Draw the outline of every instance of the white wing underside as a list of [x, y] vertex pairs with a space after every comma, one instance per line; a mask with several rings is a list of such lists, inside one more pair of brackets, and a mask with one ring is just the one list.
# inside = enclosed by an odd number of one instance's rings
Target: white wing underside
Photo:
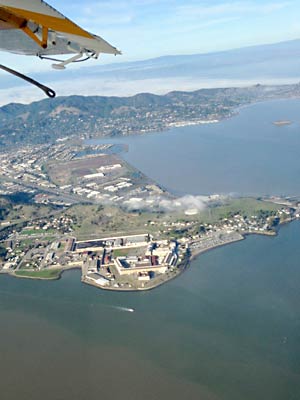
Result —
[[[35, 55], [39, 56], [71, 54], [77, 54], [81, 52], [93, 52], [97, 53], [120, 54], [119, 50], [110, 45], [103, 39], [94, 35], [95, 39], [87, 39], [69, 34], [60, 34], [59, 32], [55, 34], [55, 46], [49, 41], [46, 49], [43, 49], [20, 30], [0, 30], [0, 50], [6, 51], [18, 54], [27, 55]], [[49, 34], [51, 37], [51, 30]]]
[[[51, 55], [74, 54], [94, 54], [97, 56], [101, 53], [115, 54], [120, 54], [119, 50], [111, 45], [100, 37], [90, 33], [81, 28], [42, 0], [0, 0], [0, 50], [21, 54], [43, 56]], [[12, 26], [15, 22], [15, 17], [20, 21], [26, 21], [26, 25], [34, 34], [37, 40], [33, 40], [22, 27]], [[43, 30], [47, 29], [46, 45], [43, 47], [38, 43], [43, 40]], [[7, 19], [6, 15], [13, 15], [7, 24]]]

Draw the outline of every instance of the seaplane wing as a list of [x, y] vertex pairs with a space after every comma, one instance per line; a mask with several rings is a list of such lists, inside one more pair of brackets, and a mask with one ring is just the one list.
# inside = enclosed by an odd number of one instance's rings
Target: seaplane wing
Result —
[[[85, 30], [67, 18], [52, 7], [42, 0], [0, 0], [0, 50], [26, 55], [34, 55], [38, 57], [55, 61], [52, 65], [54, 69], [65, 69], [66, 65], [75, 62], [80, 62], [92, 58], [97, 59], [101, 53], [105, 53], [117, 55], [122, 53], [115, 47], [114, 47], [100, 37]], [[28, 77], [12, 69], [0, 64], [0, 69], [12, 74], [38, 87], [42, 90], [50, 97], [55, 97], [55, 92], [51, 89]], [[57, 59], [52, 56], [72, 55], [65, 59]]]
[[80, 60], [82, 58], [97, 58], [101, 53], [105, 53], [117, 55], [120, 51], [101, 38], [83, 29], [42, 0], [0, 0], [0, 50], [27, 55], [34, 55], [44, 58], [55, 55], [72, 54], [76, 55], [64, 61], [53, 65], [56, 68], [64, 68], [68, 63]]

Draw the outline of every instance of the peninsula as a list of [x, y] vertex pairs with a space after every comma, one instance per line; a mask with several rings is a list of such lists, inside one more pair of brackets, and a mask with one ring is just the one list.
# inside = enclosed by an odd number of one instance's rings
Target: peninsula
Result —
[[38, 279], [58, 279], [64, 271], [75, 268], [80, 269], [82, 282], [110, 290], [149, 290], [179, 275], [189, 266], [192, 258], [205, 251], [243, 239], [250, 234], [276, 235], [280, 224], [299, 218], [300, 204], [297, 198], [240, 198], [217, 195], [195, 197], [189, 205], [183, 199], [172, 194], [124, 160], [121, 153], [127, 150], [126, 146], [113, 143], [94, 144], [86, 139], [98, 136], [114, 136], [149, 132], [183, 124], [215, 123], [219, 120], [237, 113], [237, 107], [260, 100], [300, 96], [299, 85], [287, 85], [267, 87], [257, 85], [248, 88], [200, 90], [192, 93], [176, 92], [163, 96], [143, 94], [127, 98], [91, 98], [71, 97], [39, 102], [33, 105], [9, 105], [0, 109], [1, 131], [0, 143], [2, 150], [0, 157], [0, 272], [21, 278]]
[[[299, 217], [300, 209], [297, 200], [274, 198], [257, 199], [253, 198], [233, 198], [215, 195], [202, 198], [203, 206], [199, 209], [190, 208], [126, 162], [118, 155], [119, 147], [114, 145], [95, 145], [75, 144], [58, 141], [54, 146], [40, 145], [37, 152], [30, 146], [1, 154], [0, 181], [1, 220], [0, 233], [0, 273], [7, 273], [18, 278], [43, 279], [58, 279], [65, 270], [76, 268], [81, 270], [82, 282], [108, 290], [147, 290], [158, 286], [179, 275], [190, 265], [191, 259], [200, 253], [242, 239], [249, 234], [275, 235], [280, 224]], [[160, 205], [173, 201], [179, 206], [172, 211], [163, 210]]]

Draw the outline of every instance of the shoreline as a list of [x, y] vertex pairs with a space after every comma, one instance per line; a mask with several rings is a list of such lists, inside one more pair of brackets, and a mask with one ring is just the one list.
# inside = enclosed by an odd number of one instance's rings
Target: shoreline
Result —
[[15, 272], [17, 271], [6, 272], [2, 272], [0, 273], [9, 275], [14, 278], [21, 279], [27, 279], [45, 281], [56, 281], [61, 279], [64, 272], [81, 269], [81, 267], [76, 267], [72, 266], [74, 267], [69, 267], [63, 268], [59, 271], [58, 275], [53, 277], [41, 277], [29, 276], [23, 275], [25, 276], [19, 275], [18, 276]]
[[192, 262], [202, 254], [209, 251], [212, 251], [217, 248], [227, 246], [232, 244], [233, 243], [241, 241], [246, 239], [246, 235], [241, 235], [241, 238], [234, 239], [227, 242], [221, 243], [215, 246], [210, 246], [204, 249], [198, 250], [193, 250], [190, 257], [189, 262]]
[[133, 288], [111, 287], [107, 287], [99, 285], [93, 282], [88, 281], [84, 279], [81, 279], [81, 282], [84, 284], [96, 287], [97, 289], [101, 289], [106, 291], [121, 292], [125, 292], [123, 293], [130, 292], [143, 292], [153, 290], [163, 285], [180, 276], [184, 271], [185, 270], [179, 270], [172, 276], [170, 276], [166, 279], [156, 284], [154, 284], [148, 287]]
[[[247, 236], [254, 235], [266, 236], [270, 237], [274, 237], [278, 236], [280, 229], [281, 225], [285, 225], [296, 220], [296, 218], [280, 224], [278, 231], [266, 232], [247, 232], [242, 234], [237, 232], [237, 236], [232, 239], [216, 245], [209, 246], [205, 248], [199, 249], [191, 249], [191, 252], [189, 258], [181, 263], [172, 275], [167, 277], [165, 280], [153, 284], [146, 287], [135, 288], [109, 287], [102, 286], [90, 281], [88, 281], [81, 277], [81, 283], [88, 285], [107, 291], [124, 292], [142, 292], [152, 290], [157, 288], [167, 283], [172, 280], [177, 278], [188, 269], [191, 267], [193, 261], [194, 261], [202, 254], [207, 252], [212, 251], [217, 248], [230, 245], [233, 243], [248, 239]], [[59, 273], [57, 277], [46, 278], [42, 277], [26, 276], [19, 276], [12, 272], [0, 272], [14, 278], [23, 279], [29, 279], [43, 281], [55, 281], [61, 279], [64, 272], [75, 270], [79, 270], [82, 268], [78, 266], [78, 267], [63, 268]]]
[[[279, 234], [277, 232], [273, 231], [272, 233], [262, 232], [249, 232], [241, 234], [240, 232], [241, 237], [213, 246], [208, 247], [204, 249], [193, 251], [192, 252], [189, 262], [193, 261], [197, 258], [202, 254], [209, 251], [213, 251], [215, 249], [220, 247], [224, 247], [232, 244], [236, 242], [239, 242], [247, 239], [248, 236], [253, 235], [263, 236], [270, 237], [275, 237]], [[293, 222], [293, 220], [289, 221], [287, 222]], [[286, 224], [287, 223], [283, 223], [282, 225]]]
[[287, 220], [280, 223], [277, 230], [262, 232], [253, 232], [239, 233], [241, 237], [242, 238], [233, 240], [214, 246], [209, 247], [199, 251], [194, 251], [190, 257], [190, 261], [192, 261], [198, 257], [200, 255], [205, 252], [214, 250], [216, 248], [226, 246], [239, 241], [246, 240], [248, 236], [255, 235], [268, 237], [273, 238], [278, 236], [280, 232], [281, 227], [298, 220], [300, 218], [292, 218]]
[[[294, 95], [290, 97], [272, 98], [249, 101], [249, 103], [237, 106], [231, 110], [229, 115], [222, 116], [218, 116], [217, 119], [209, 120], [190, 121], [186, 120], [175, 122], [168, 123], [159, 130], [155, 128], [146, 130], [141, 132], [135, 132], [123, 134], [115, 137], [107, 136], [98, 136], [96, 135], [90, 139], [83, 139], [84, 142], [92, 140], [93, 141], [103, 141], [109, 142], [110, 138], [116, 141], [121, 138], [124, 138], [134, 136], [141, 136], [151, 134], [157, 134], [176, 129], [184, 127], [195, 126], [207, 125], [214, 124], [218, 124], [222, 122], [238, 116], [242, 110], [246, 108], [255, 106], [257, 104], [261, 104], [270, 102], [294, 100], [300, 100], [300, 96]], [[272, 123], [274, 124], [274, 120]]]
[[[279, 233], [275, 231], [250, 231], [230, 233], [226, 233], [219, 235], [217, 230], [210, 235], [204, 236], [200, 239], [193, 242], [186, 237], [185, 238], [190, 245], [190, 254], [182, 261], [183, 267], [180, 263], [174, 270], [170, 270], [162, 275], [155, 276], [150, 281], [144, 282], [138, 279], [134, 280], [133, 287], [131, 287], [129, 282], [120, 280], [118, 275], [116, 281], [111, 281], [110, 286], [103, 286], [85, 279], [81, 276], [81, 281], [86, 284], [105, 290], [124, 291], [142, 291], [151, 290], [164, 284], [182, 274], [198, 256], [207, 251], [211, 251], [218, 247], [224, 246], [245, 239], [249, 235], [254, 235], [275, 236]], [[74, 269], [81, 269], [81, 267], [69, 267], [66, 265], [61, 265], [60, 268], [51, 268], [39, 271], [23, 269], [0, 271], [0, 274], [5, 273], [17, 278], [43, 280], [50, 280], [52, 281], [61, 279], [63, 272]], [[169, 129], [180, 128], [181, 126], [194, 125], [209, 124], [221, 122], [225, 119], [237, 116], [242, 109], [247, 107], [252, 107], [259, 103], [267, 103], [271, 101], [275, 102], [285, 100], [300, 99], [296, 96], [291, 98], [262, 100], [251, 102], [242, 106], [235, 108], [234, 113], [219, 120], [195, 121], [183, 121], [176, 123], [171, 123], [164, 128]], [[284, 220], [278, 227], [278, 232], [281, 225], [292, 222], [295, 218]], [[132, 167], [120, 154], [120, 158], [131, 168], [136, 168]], [[157, 184], [160, 189], [165, 190], [161, 185]], [[148, 178], [143, 173], [143, 177]], [[117, 285], [125, 285], [120, 287]], [[115, 282], [116, 286], [113, 286]]]

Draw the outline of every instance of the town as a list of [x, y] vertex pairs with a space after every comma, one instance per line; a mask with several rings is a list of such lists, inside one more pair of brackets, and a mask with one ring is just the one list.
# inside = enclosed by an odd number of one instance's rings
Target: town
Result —
[[66, 144], [59, 139], [55, 145], [40, 145], [34, 148], [30, 146], [24, 147], [18, 150], [12, 150], [4, 152], [0, 155], [0, 195], [10, 195], [21, 192], [34, 196], [35, 203], [51, 204], [63, 206], [79, 203], [118, 203], [138, 196], [144, 198], [163, 193], [162, 189], [148, 178], [130, 166], [116, 154], [114, 154], [114, 145], [99, 145], [91, 146], [83, 144], [74, 145]]
[[[115, 290], [147, 290], [158, 286], [177, 276], [189, 267], [191, 259], [201, 253], [219, 246], [244, 239], [249, 233], [275, 235], [280, 224], [299, 218], [300, 204], [297, 199], [267, 198], [233, 198], [216, 195], [201, 197], [201, 208], [192, 208], [124, 161], [120, 154], [127, 150], [126, 146], [113, 144], [90, 144], [83, 140], [67, 140], [58, 138], [54, 144], [41, 144], [35, 147], [29, 146], [8, 149], [0, 155], [0, 273], [7, 273], [15, 277], [38, 279], [59, 279], [64, 271], [76, 268], [80, 270], [82, 282], [104, 289]], [[172, 210], [163, 208], [161, 204], [172, 204]]]
[[[205, 215], [187, 215], [183, 218], [177, 214], [163, 216], [152, 214], [154, 218], [139, 226], [140, 230], [144, 229], [143, 233], [133, 233], [127, 232], [121, 235], [95, 238], [91, 229], [82, 234], [76, 227], [78, 221], [67, 213], [68, 208], [55, 212], [53, 216], [44, 216], [25, 222], [19, 231], [13, 223], [2, 222], [2, 228], [8, 233], [2, 238], [0, 273], [8, 273], [16, 277], [39, 279], [59, 279], [63, 271], [76, 268], [80, 270], [82, 282], [104, 289], [115, 290], [145, 290], [154, 288], [179, 275], [189, 266], [192, 258], [201, 253], [219, 246], [244, 239], [247, 234], [258, 234], [275, 235], [279, 225], [300, 217], [300, 203], [286, 199], [272, 198], [267, 201], [257, 200], [240, 200], [239, 209], [242, 203], [249, 208], [249, 203], [258, 208], [256, 214], [247, 215], [241, 210], [237, 213], [232, 205], [215, 207], [218, 211], [214, 217], [209, 209], [207, 222], [199, 222], [205, 220]], [[80, 205], [86, 215], [89, 205]], [[105, 214], [107, 209], [97, 211]], [[227, 217], [223, 217], [225, 209]]]
[[151, 132], [159, 132], [172, 127], [205, 123], [215, 123], [236, 114], [239, 107], [256, 102], [282, 98], [291, 98], [299, 96], [299, 84], [289, 85], [267, 86], [257, 84], [249, 87], [232, 88], [204, 89], [191, 92], [185, 92], [175, 91], [161, 96], [148, 93], [143, 93], [130, 97], [100, 97], [71, 96], [53, 100], [49, 102], [37, 102], [31, 105], [8, 106], [2, 111], [0, 108], [0, 144], [2, 148], [16, 145], [53, 143], [58, 139], [77, 140], [81, 137], [88, 139], [100, 137], [114, 137]]

